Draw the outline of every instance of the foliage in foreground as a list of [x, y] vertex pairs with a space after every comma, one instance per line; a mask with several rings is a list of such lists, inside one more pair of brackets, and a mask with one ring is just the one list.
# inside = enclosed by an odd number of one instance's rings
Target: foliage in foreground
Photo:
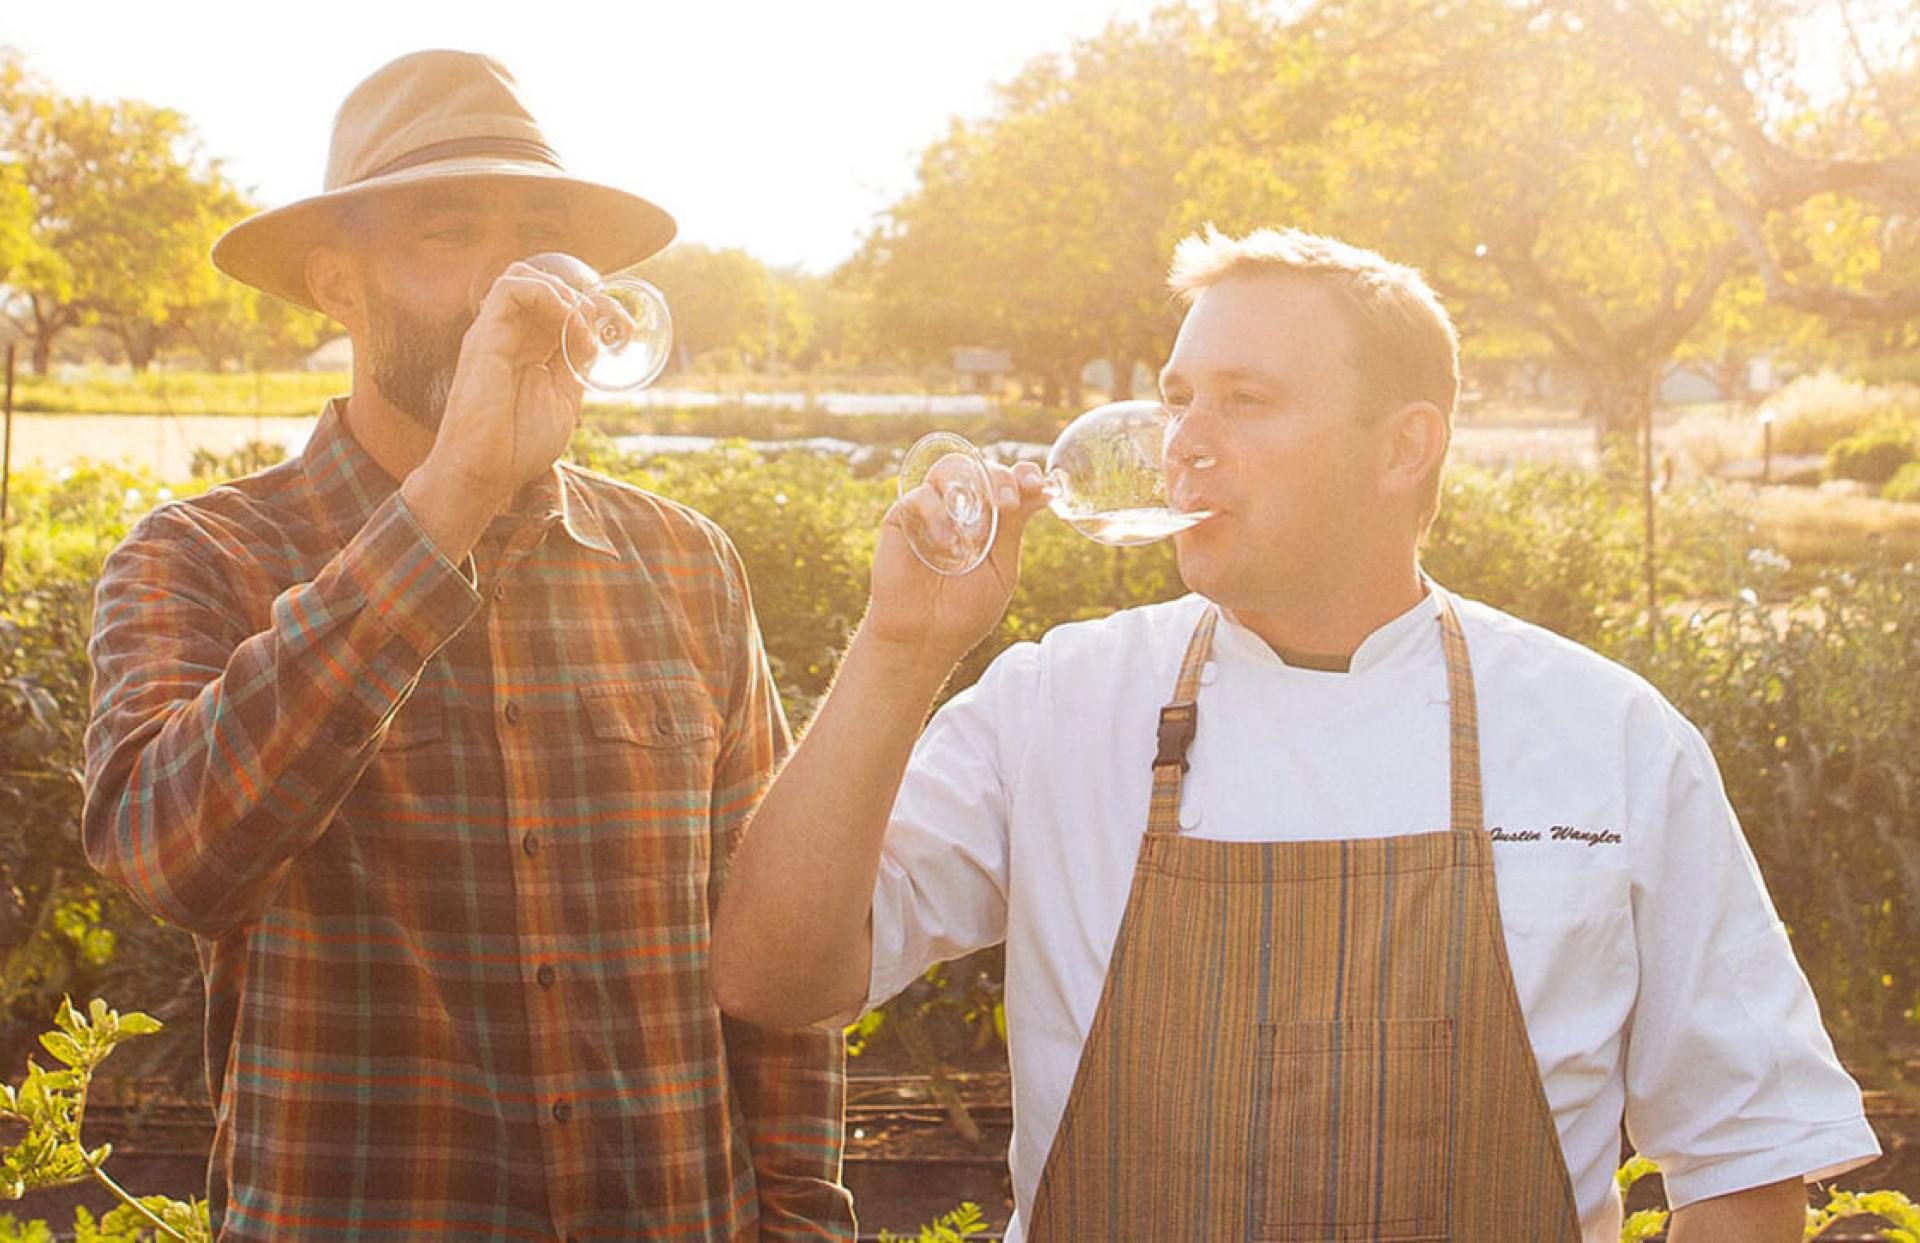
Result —
[[30, 1191], [88, 1181], [104, 1186], [121, 1203], [96, 1224], [82, 1209], [75, 1228], [80, 1235], [103, 1243], [161, 1238], [183, 1243], [200, 1243], [211, 1238], [205, 1202], [179, 1201], [163, 1196], [137, 1197], [120, 1186], [104, 1169], [111, 1145], [87, 1149], [81, 1135], [88, 1096], [96, 1071], [121, 1042], [158, 1031], [161, 1024], [138, 1011], [122, 1015], [95, 998], [84, 1013], [63, 998], [53, 1029], [40, 1035], [41, 1046], [59, 1063], [59, 1069], [43, 1069], [30, 1060], [21, 1085], [0, 1084], [0, 1119], [24, 1127], [22, 1138], [0, 1156], [0, 1200], [18, 1200]]
[[[135, 1197], [112, 1180], [103, 1169], [111, 1146], [87, 1149], [80, 1138], [88, 1092], [97, 1069], [121, 1042], [159, 1030], [159, 1023], [142, 1013], [119, 1014], [95, 998], [84, 1014], [64, 999], [53, 1030], [40, 1036], [43, 1046], [63, 1067], [48, 1071], [31, 1064], [20, 1087], [0, 1083], [0, 1119], [25, 1125], [25, 1136], [0, 1157], [0, 1200], [19, 1199], [28, 1191], [91, 1179], [108, 1188], [121, 1203], [97, 1223], [84, 1209], [78, 1210], [74, 1233], [86, 1243], [136, 1243], [155, 1238], [194, 1243], [210, 1238], [206, 1203], [159, 1196]], [[1808, 1208], [1804, 1238], [1815, 1239], [1838, 1220], [1877, 1216], [1891, 1226], [1878, 1237], [1897, 1243], [1920, 1243], [1920, 1207], [1897, 1191], [1853, 1192], [1834, 1189], [1821, 1209]], [[911, 1238], [882, 1230], [881, 1243], [954, 1243], [983, 1234], [988, 1228], [978, 1204], [966, 1202], [924, 1226]], [[1621, 1243], [1641, 1243], [1665, 1229], [1670, 1213], [1652, 1208], [1634, 1213], [1623, 1224]], [[0, 1243], [51, 1243], [53, 1236], [42, 1221], [20, 1224], [10, 1217], [0, 1217]], [[1623, 1198], [1636, 1181], [1659, 1167], [1636, 1155], [1617, 1172], [1616, 1181]]]

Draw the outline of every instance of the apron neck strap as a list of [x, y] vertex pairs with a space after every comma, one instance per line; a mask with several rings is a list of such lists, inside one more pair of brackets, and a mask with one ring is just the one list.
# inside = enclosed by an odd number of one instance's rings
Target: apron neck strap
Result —
[[[1450, 714], [1451, 828], [1457, 832], [1483, 832], [1485, 827], [1480, 770], [1477, 709], [1470, 658], [1463, 631], [1450, 597], [1430, 583], [1438, 602], [1438, 615], [1448, 679]], [[1198, 621], [1185, 652], [1172, 700], [1161, 708], [1147, 833], [1179, 833], [1179, 811], [1188, 751], [1197, 731], [1197, 698], [1201, 669], [1209, 657], [1219, 614], [1218, 606], [1209, 606]]]
[[1197, 623], [1186, 650], [1172, 701], [1161, 708], [1158, 730], [1158, 746], [1153, 765], [1153, 784], [1147, 832], [1177, 834], [1179, 830], [1179, 810], [1184, 774], [1188, 767], [1187, 753], [1197, 730], [1197, 697], [1201, 670], [1208, 658], [1219, 615], [1218, 606], [1209, 605]]
[[1485, 829], [1481, 777], [1477, 704], [1469, 653], [1463, 630], [1450, 597], [1430, 585], [1439, 599], [1439, 620], [1449, 687], [1450, 719], [1451, 827], [1456, 832], [1482, 833]]

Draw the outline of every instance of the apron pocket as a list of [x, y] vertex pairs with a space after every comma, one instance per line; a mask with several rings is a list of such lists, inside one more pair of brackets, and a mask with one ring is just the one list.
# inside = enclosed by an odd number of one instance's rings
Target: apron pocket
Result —
[[1254, 1076], [1255, 1100], [1251, 1174], [1257, 1181], [1255, 1226], [1266, 1243], [1348, 1240], [1412, 1243], [1449, 1238], [1451, 1106], [1453, 1031], [1448, 1019], [1262, 1023]]

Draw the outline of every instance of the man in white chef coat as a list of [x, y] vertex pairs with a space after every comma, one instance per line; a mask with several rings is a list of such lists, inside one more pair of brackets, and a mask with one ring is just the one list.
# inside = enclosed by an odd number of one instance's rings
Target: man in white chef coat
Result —
[[886, 1000], [933, 963], [1005, 940], [1017, 1239], [1516, 1239], [1603, 1242], [1619, 1236], [1619, 1128], [1663, 1168], [1676, 1242], [1799, 1240], [1807, 1181], [1857, 1167], [1879, 1152], [1698, 732], [1645, 681], [1573, 643], [1447, 591], [1421, 573], [1417, 547], [1435, 512], [1458, 384], [1457, 343], [1447, 315], [1418, 274], [1364, 250], [1292, 230], [1192, 237], [1177, 249], [1170, 284], [1190, 305], [1161, 381], [1173, 502], [1214, 516], [1175, 538], [1188, 597], [1054, 630], [1041, 643], [1016, 645], [920, 729], [952, 666], [997, 623], [1013, 590], [1024, 521], [1044, 502], [1037, 470], [994, 468], [1002, 530], [988, 563], [959, 578], [934, 575], [904, 545], [902, 498], [879, 541], [870, 606], [827, 701], [745, 835], [716, 924], [714, 982], [723, 1008], [762, 1024], [836, 1021]]

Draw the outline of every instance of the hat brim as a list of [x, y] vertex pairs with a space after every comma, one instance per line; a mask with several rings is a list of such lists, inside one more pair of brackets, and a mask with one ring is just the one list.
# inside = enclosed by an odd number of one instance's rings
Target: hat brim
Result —
[[669, 213], [639, 196], [604, 185], [578, 180], [545, 165], [507, 159], [477, 157], [440, 161], [371, 179], [253, 215], [231, 227], [215, 242], [210, 256], [215, 267], [230, 277], [296, 305], [319, 311], [305, 280], [306, 259], [313, 246], [336, 239], [340, 207], [407, 187], [435, 181], [486, 180], [536, 181], [562, 190], [567, 200], [568, 251], [605, 274], [632, 266], [667, 246], [678, 228]]

